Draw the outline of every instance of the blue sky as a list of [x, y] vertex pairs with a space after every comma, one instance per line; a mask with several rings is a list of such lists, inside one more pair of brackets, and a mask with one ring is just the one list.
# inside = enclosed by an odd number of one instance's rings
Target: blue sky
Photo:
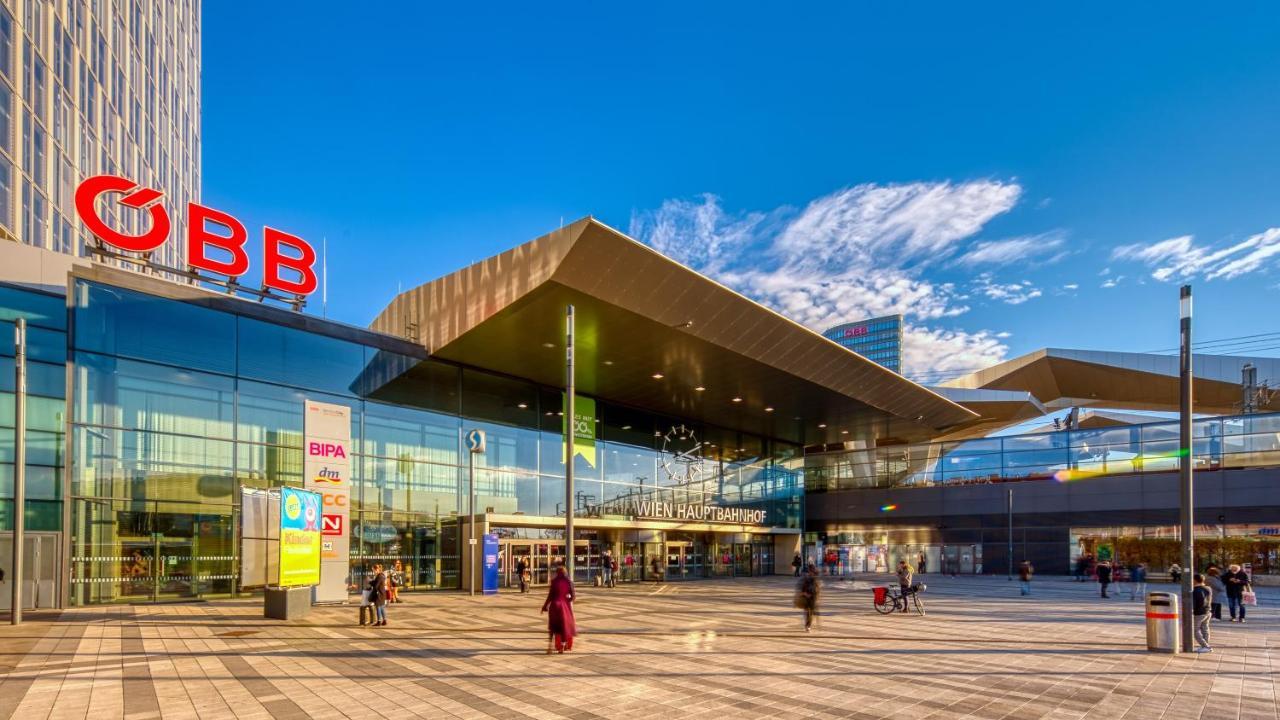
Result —
[[[793, 9], [761, 4], [530, 4], [399, 8], [387, 15], [338, 3], [205, 3], [203, 22], [203, 202], [329, 246], [329, 317], [364, 325], [403, 287], [414, 286], [591, 214], [813, 327], [883, 309], [908, 313], [908, 370], [925, 379], [1047, 346], [1137, 350], [1168, 349], [1177, 343], [1177, 285], [1190, 279], [1197, 297], [1197, 337], [1206, 340], [1280, 331], [1280, 57], [1280, 10], [1261, 4], [1228, 10], [1197, 5], [1044, 7], [1039, 4], [825, 4]], [[1253, 345], [1275, 356], [1280, 339]]]

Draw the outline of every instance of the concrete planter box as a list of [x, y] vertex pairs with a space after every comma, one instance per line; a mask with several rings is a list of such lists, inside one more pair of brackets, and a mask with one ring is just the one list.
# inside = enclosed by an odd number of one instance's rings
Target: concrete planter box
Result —
[[309, 613], [312, 603], [312, 587], [298, 587], [294, 588], [266, 589], [264, 596], [264, 617], [273, 619], [288, 620], [298, 620], [304, 618]]

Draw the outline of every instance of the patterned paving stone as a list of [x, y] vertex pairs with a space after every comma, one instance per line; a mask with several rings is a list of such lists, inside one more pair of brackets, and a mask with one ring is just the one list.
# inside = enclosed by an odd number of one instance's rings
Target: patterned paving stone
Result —
[[80, 609], [36, 617], [19, 628], [0, 626], [0, 717], [43, 718], [369, 718], [373, 708], [384, 717], [539, 719], [659, 718], [855, 718], [1143, 720], [1149, 718], [1277, 719], [1280, 593], [1264, 590], [1248, 625], [1216, 624], [1213, 654], [1173, 656], [1146, 652], [1141, 602], [1097, 599], [1093, 586], [1062, 579], [1041, 579], [1028, 600], [1004, 579], [927, 577], [927, 615], [876, 615], [870, 604], [871, 579], [827, 582], [817, 631], [805, 634], [791, 602], [790, 577], [583, 589], [576, 608], [581, 634], [572, 653], [548, 656], [540, 595], [417, 594], [390, 608], [388, 628], [360, 628], [354, 607], [319, 607], [302, 623], [263, 620], [259, 603], [248, 601]]

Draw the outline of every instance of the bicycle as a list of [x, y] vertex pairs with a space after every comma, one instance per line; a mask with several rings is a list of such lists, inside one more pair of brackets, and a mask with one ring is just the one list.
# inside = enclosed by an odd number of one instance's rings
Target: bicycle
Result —
[[873, 605], [879, 614], [888, 614], [898, 611], [904, 612], [908, 610], [910, 601], [914, 606], [918, 614], [922, 616], [926, 615], [924, 604], [920, 596], [927, 587], [923, 584], [918, 584], [910, 587], [905, 594], [897, 588], [883, 587], [873, 588]]

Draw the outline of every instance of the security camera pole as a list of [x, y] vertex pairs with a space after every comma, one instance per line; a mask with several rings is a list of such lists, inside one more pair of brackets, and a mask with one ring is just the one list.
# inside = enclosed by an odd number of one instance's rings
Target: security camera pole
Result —
[[1194, 556], [1193, 493], [1192, 400], [1192, 308], [1191, 285], [1184, 285], [1180, 292], [1180, 323], [1181, 339], [1180, 362], [1180, 494], [1180, 524], [1182, 544], [1182, 563], [1184, 570], [1181, 580], [1181, 630], [1183, 651], [1188, 651], [1194, 646], [1193, 633], [1192, 581], [1195, 571]]

